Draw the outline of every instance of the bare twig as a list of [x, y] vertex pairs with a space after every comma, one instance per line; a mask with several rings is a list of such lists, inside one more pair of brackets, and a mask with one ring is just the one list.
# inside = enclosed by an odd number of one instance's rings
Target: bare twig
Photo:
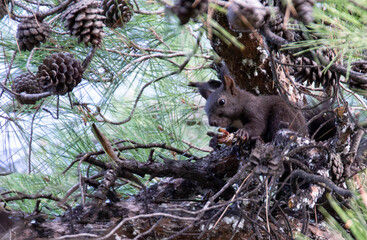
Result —
[[5, 173], [0, 173], [0, 176], [6, 176], [14, 173], [12, 172], [3, 172]]
[[[4, 82], [2, 83], [5, 87], [7, 83], [7, 81], [8, 79], [10, 74], [11, 68], [14, 62], [15, 57], [18, 52], [18, 50], [15, 50], [12, 57], [8, 67], [7, 74], [6, 74]], [[0, 98], [1, 98], [4, 92], [4, 90], [3, 88], [0, 94]], [[4, 55], [5, 56], [6, 56], [5, 52]]]
[[95, 238], [99, 236], [95, 234], [83, 233], [78, 233], [80, 234], [70, 235], [66, 235], [59, 237], [58, 237], [54, 239], [60, 240], [64, 239], [75, 238], [79, 239], [87, 237]]
[[209, 153], [213, 151], [211, 150], [203, 149], [193, 145], [193, 144], [183, 139], [182, 138], [182, 142], [186, 144], [191, 148], [204, 152], [208, 152]]
[[[359, 83], [363, 84], [367, 84], [367, 79], [363, 73], [361, 73], [351, 70], [348, 71], [345, 67], [336, 65], [335, 63], [334, 63], [330, 65], [329, 69], [346, 77], [349, 75], [350, 80], [353, 80]], [[317, 54], [317, 56], [320, 61], [320, 63], [326, 67], [331, 63], [331, 62], [325, 59], [323, 55]]]
[[[297, 178], [301, 178], [313, 183], [320, 185], [321, 187], [325, 187], [330, 189], [334, 191], [336, 193], [342, 196], [349, 196], [349, 197], [353, 195], [351, 191], [347, 189], [342, 188], [338, 186], [333, 182], [331, 180], [324, 177], [320, 175], [312, 174], [307, 173], [302, 170], [294, 170], [291, 174], [291, 178], [295, 179]], [[325, 185], [323, 185], [319, 184], [321, 183]]]
[[160, 218], [155, 224], [151, 226], [151, 228], [147, 230], [147, 231], [140, 234], [136, 236], [133, 240], [137, 240], [144, 237], [148, 235], [155, 230], [156, 227], [160, 224], [163, 219], [164, 218]]
[[[129, 117], [122, 121], [118, 122], [114, 122], [107, 119], [102, 115], [101, 116], [103, 119], [103, 121], [112, 124], [116, 125], [120, 125], [128, 122], [131, 120], [134, 113], [136, 109], [136, 107], [145, 89], [153, 83], [154, 83], [170, 76], [171, 76], [175, 75], [181, 72], [189, 62], [197, 50], [202, 34], [200, 34], [200, 36], [197, 40], [197, 45], [196, 43], [195, 47], [183, 63], [179, 68], [179, 69], [173, 72], [169, 73], [165, 75], [152, 80], [145, 84], [141, 89], [135, 101], [131, 111], [129, 115]], [[124, 69], [119, 72], [123, 72], [123, 71], [126, 67]], [[135, 59], [133, 62], [136, 61]]]
[[84, 182], [81, 171], [81, 166], [82, 162], [90, 157], [90, 154], [89, 153], [85, 154], [82, 158], [80, 158], [78, 166], [78, 180], [79, 178], [78, 184], [81, 192], [82, 200], [82, 204], [84, 207], [85, 203], [85, 198], [83, 184]]
[[137, 13], [147, 15], [161, 15], [165, 13], [165, 11], [164, 10], [152, 11], [147, 11], [134, 9], [134, 13]]
[[115, 232], [123, 226], [126, 222], [131, 221], [142, 218], [162, 217], [165, 217], [183, 221], [187, 221], [192, 222], [196, 220], [197, 220], [197, 218], [187, 217], [182, 217], [170, 214], [164, 213], [153, 213], [149, 214], [144, 214], [133, 216], [134, 217], [125, 218], [115, 227], [106, 235], [102, 237], [101, 237], [97, 239], [101, 239], [101, 240], [110, 238]]
[[6, 197], [0, 198], [0, 202], [7, 202], [19, 200], [32, 199], [38, 199], [42, 198], [49, 199], [60, 203], [61, 199], [57, 197], [52, 195], [53, 194], [30, 194], [18, 193], [20, 194], [16, 196]]
[[[61, 199], [61, 200], [58, 204], [59, 206], [65, 204], [70, 196], [80, 187], [80, 182], [78, 182], [78, 183], [71, 187], [66, 193], [63, 199]], [[96, 179], [101, 177], [105, 174], [102, 172], [100, 173], [99, 173], [88, 178], [91, 179]]]
[[87, 56], [83, 62], [82, 64], [83, 70], [84, 72], [87, 69], [95, 54], [97, 48], [92, 45], [92, 46]]
[[[220, 191], [219, 191], [214, 195], [211, 197], [209, 201], [212, 202], [213, 202], [229, 187], [237, 180], [241, 177], [241, 175], [245, 173], [246, 165], [243, 165], [232, 178], [228, 180], [226, 184], [222, 187]], [[246, 179], [252, 176], [253, 173], [250, 173]]]
[[[31, 174], [31, 156], [32, 150], [33, 134], [33, 130], [34, 130], [33, 126], [36, 114], [37, 114], [40, 108], [41, 107], [38, 107], [32, 117], [31, 124], [31, 129], [29, 142], [28, 157], [28, 174]], [[41, 104], [42, 106], [43, 102], [43, 100]]]
[[149, 29], [153, 34], [163, 45], [167, 47], [167, 49], [171, 50], [170, 46], [165, 42], [164, 41], [162, 38], [163, 37], [159, 35], [154, 29], [155, 28], [149, 28]]
[[[231, 201], [235, 201], [234, 200], [237, 196], [240, 191], [241, 191], [244, 184], [252, 175], [252, 173], [248, 175], [247, 176], [242, 182], [238, 189], [237, 188], [236, 192], [233, 196], [231, 200]], [[214, 225], [213, 227], [214, 229], [223, 217], [225, 213], [226, 213], [230, 205], [231, 204], [228, 204], [223, 212]], [[235, 177], [237, 174], [231, 179], [236, 179]]]
[[30, 73], [33, 77], [37, 77], [35, 75], [29, 68], [30, 63], [33, 57], [35, 51], [39, 50], [39, 48], [33, 48], [31, 51], [30, 55], [29, 56], [26, 64], [26, 68], [29, 74]]
[[166, 239], [169, 240], [175, 239], [179, 236], [188, 230], [192, 228], [192, 227], [196, 222], [197, 221], [201, 219], [206, 211], [207, 209], [210, 205], [211, 204], [210, 201], [208, 201], [203, 208], [205, 211], [204, 211], [198, 215], [195, 219], [196, 220], [191, 221], [191, 223], [183, 229], [180, 231], [174, 234], [168, 238]]
[[32, 14], [31, 16], [27, 16], [28, 18], [30, 17], [34, 17], [34, 15], [35, 11], [32, 9], [28, 7], [22, 3], [16, 0], [12, 0], [12, 3], [26, 11]]
[[41, 3], [38, 1], [36, 2], [28, 0], [24, 0], [27, 2], [31, 4], [38, 5], [39, 6], [54, 7], [55, 7], [55, 5], [47, 3]]
[[367, 110], [367, 106], [366, 102], [362, 99], [361, 98], [359, 95], [347, 88], [342, 84], [340, 84], [340, 87], [344, 89], [343, 90], [353, 95], [359, 102], [363, 107], [366, 112]]

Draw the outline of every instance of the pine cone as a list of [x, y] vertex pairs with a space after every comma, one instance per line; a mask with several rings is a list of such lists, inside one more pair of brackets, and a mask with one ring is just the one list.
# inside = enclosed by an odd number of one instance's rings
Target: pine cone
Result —
[[127, 0], [104, 0], [103, 5], [103, 12], [106, 18], [105, 21], [106, 26], [111, 28], [122, 27], [126, 24], [125, 23], [129, 22], [132, 16], [132, 10], [131, 12], [132, 7], [129, 1]]
[[30, 19], [25, 19], [20, 22], [18, 26], [17, 33], [17, 40], [19, 45], [19, 49], [22, 51], [26, 50], [31, 51], [35, 46], [39, 47], [41, 42], [45, 42], [46, 40], [49, 36], [50, 29], [47, 23], [44, 23], [39, 21], [34, 18]]
[[193, 6], [195, 0], [176, 0], [175, 4], [171, 9], [173, 13], [177, 15], [177, 16], [180, 20], [180, 23], [183, 25], [187, 23], [190, 19], [190, 18], [194, 18], [198, 16], [201, 12], [207, 12], [208, 6], [208, 1], [206, 0], [202, 0], [198, 2], [196, 6]]
[[315, 83], [315, 87], [317, 88], [321, 85], [325, 88], [326, 88], [335, 84], [336, 80], [336, 74], [333, 72], [329, 70], [325, 72], [323, 72], [324, 67], [319, 65], [314, 61], [306, 57], [301, 57], [303, 58], [298, 58], [296, 61], [296, 65], [310, 65], [306, 67], [297, 67], [295, 75], [295, 80], [298, 82], [303, 83], [307, 81], [306, 85], [310, 85], [314, 83]]
[[367, 63], [363, 61], [364, 62], [358, 62], [354, 64], [353, 64], [351, 69], [354, 71], [365, 74], [367, 74]]
[[[361, 62], [359, 63], [353, 64], [351, 69], [354, 71], [364, 74], [367, 74], [367, 63]], [[354, 88], [357, 88], [367, 90], [367, 84], [365, 83], [357, 82], [352, 79], [349, 81], [349, 85]]]
[[295, 8], [297, 12], [297, 16], [296, 18], [306, 24], [308, 24], [312, 22], [313, 20], [313, 12], [314, 0], [293, 0]]
[[83, 72], [84, 71], [79, 60], [75, 59], [72, 54], [66, 53], [55, 53], [50, 56], [45, 58], [42, 63], [38, 68], [37, 77], [40, 83], [40, 87], [46, 92], [47, 91], [51, 92], [57, 95], [63, 95], [73, 90], [73, 88], [79, 84], [81, 80]]
[[280, 149], [274, 146], [269, 146], [261, 144], [257, 144], [255, 148], [252, 151], [249, 158], [250, 162], [254, 168], [254, 171], [259, 174], [268, 174], [281, 176], [284, 172], [284, 168], [281, 156], [281, 152]]
[[268, 14], [268, 12], [264, 5], [263, 5], [257, 0], [248, 0], [244, 1], [234, 1], [229, 3], [227, 14], [227, 17], [230, 28], [235, 31], [246, 31], [259, 28], [265, 23], [265, 19]]
[[0, 20], [6, 15], [8, 14], [7, 6], [9, 1], [7, 0], [0, 0]]
[[331, 153], [330, 160], [331, 158], [331, 163], [330, 161], [331, 167], [330, 166], [331, 171], [331, 175], [332, 173], [334, 179], [339, 180], [343, 177], [344, 169], [344, 167], [343, 162], [339, 154], [333, 153]]
[[277, 35], [281, 37], [283, 37], [283, 24], [284, 20], [281, 14], [273, 14], [275, 15], [271, 15], [269, 19], [268, 18], [270, 30]]
[[70, 6], [65, 12], [63, 16], [63, 21], [65, 21], [65, 27], [69, 30], [71, 35], [78, 37], [78, 43], [83, 42], [87, 46], [89, 42], [94, 46], [100, 46], [102, 39], [105, 34], [102, 28], [106, 25], [103, 22], [105, 18], [102, 14], [103, 14], [103, 10], [99, 8], [100, 1], [96, 0], [83, 0]]
[[[34, 94], [41, 93], [42, 89], [40, 88], [38, 80], [33, 75], [29, 73], [25, 73], [18, 76], [13, 80], [12, 89], [14, 92], [19, 93], [25, 92], [28, 94]], [[35, 101], [25, 101], [17, 97], [17, 99], [20, 103], [25, 104], [34, 104], [37, 102]]]
[[[308, 24], [312, 22], [313, 20], [313, 12], [314, 0], [292, 0], [292, 2], [295, 12], [296, 10], [295, 14], [294, 11], [291, 11], [291, 16], [298, 20], [299, 20], [305, 24]], [[282, 6], [281, 8], [283, 12], [284, 14], [288, 6], [287, 3], [289, 1], [280, 1], [282, 2]]]

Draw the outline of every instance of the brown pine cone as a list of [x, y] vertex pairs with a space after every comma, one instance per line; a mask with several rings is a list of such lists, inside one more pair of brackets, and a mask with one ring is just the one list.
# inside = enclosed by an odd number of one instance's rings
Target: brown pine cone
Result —
[[45, 58], [42, 63], [38, 68], [37, 77], [39, 80], [40, 86], [45, 92], [48, 91], [54, 94], [59, 95], [63, 95], [73, 90], [80, 82], [84, 71], [81, 64], [79, 60], [75, 59], [72, 54], [66, 53], [55, 53], [50, 56]]
[[[354, 71], [359, 72], [357, 73], [367, 74], [367, 63], [365, 62], [358, 62], [360, 63], [353, 64], [351, 69]], [[349, 82], [349, 85], [354, 88], [358, 88], [360, 89], [367, 90], [367, 84], [365, 83], [358, 82], [354, 80], [351, 79]]]
[[306, 57], [301, 57], [303, 58], [298, 58], [296, 61], [296, 65], [307, 65], [309, 66], [301, 67], [296, 67], [295, 80], [298, 82], [302, 83], [307, 82], [306, 85], [312, 85], [314, 82], [316, 88], [320, 86], [321, 85], [325, 88], [326, 88], [335, 84], [336, 80], [336, 74], [330, 70], [324, 71], [324, 67], [319, 65], [314, 61]]
[[360, 73], [367, 74], [367, 62], [363, 61], [364, 62], [358, 62], [353, 64], [351, 69], [355, 71]]
[[35, 46], [39, 47], [41, 42], [45, 42], [46, 40], [49, 36], [50, 29], [47, 23], [44, 23], [39, 21], [34, 18], [30, 19], [25, 19], [20, 22], [18, 26], [17, 33], [17, 40], [19, 45], [19, 49], [22, 51], [26, 50], [31, 51]]
[[281, 1], [281, 8], [284, 14], [286, 10], [289, 7], [294, 8], [295, 12], [291, 10], [290, 12], [292, 17], [304, 23], [304, 24], [308, 24], [312, 22], [313, 20], [313, 12], [314, 0], [291, 0], [293, 6], [289, 6], [287, 5], [288, 1]]
[[[35, 94], [43, 92], [36, 77], [29, 73], [24, 73], [14, 78], [12, 86], [12, 90], [17, 93], [21, 93], [24, 92], [28, 94]], [[31, 101], [23, 100], [18, 97], [15, 98], [21, 103], [24, 104], [34, 104], [37, 102], [35, 101]]]
[[283, 24], [284, 20], [281, 14], [275, 13], [277, 14], [271, 15], [270, 14], [269, 20], [268, 18], [270, 30], [277, 35], [281, 37], [283, 37]]
[[197, 5], [193, 5], [195, 1], [196, 0], [176, 0], [174, 5], [171, 9], [174, 14], [176, 14], [179, 19], [181, 24], [183, 25], [187, 23], [190, 19], [190, 18], [194, 18], [198, 16], [199, 14], [203, 12], [207, 12], [208, 6], [208, 1], [206, 0], [202, 0], [197, 3]]
[[263, 26], [265, 22], [265, 18], [268, 16], [268, 12], [264, 5], [263, 5], [257, 0], [248, 0], [244, 1], [233, 1], [229, 3], [227, 14], [227, 17], [230, 28], [235, 31], [246, 31], [250, 30], [257, 29]]
[[78, 37], [78, 43], [83, 42], [87, 46], [89, 42], [94, 46], [100, 46], [100, 45], [105, 34], [102, 28], [106, 25], [102, 22], [105, 20], [105, 16], [103, 16], [103, 10], [99, 8], [100, 1], [96, 0], [83, 0], [70, 6], [65, 12], [63, 16], [63, 20], [65, 21], [65, 27], [69, 30], [71, 35]]
[[132, 10], [132, 6], [128, 0], [104, 0], [102, 4], [103, 9], [103, 13], [106, 17], [105, 22], [106, 26], [111, 28], [122, 27], [126, 24], [125, 23], [129, 22], [131, 18], [133, 13]]

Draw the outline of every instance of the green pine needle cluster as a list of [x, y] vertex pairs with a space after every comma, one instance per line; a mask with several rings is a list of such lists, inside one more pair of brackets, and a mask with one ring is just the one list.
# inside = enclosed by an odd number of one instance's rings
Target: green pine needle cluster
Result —
[[[129, 116], [140, 90], [146, 83], [171, 72], [176, 71], [192, 52], [202, 29], [194, 24], [187, 26], [178, 26], [177, 21], [160, 14], [136, 14], [123, 28], [113, 29], [105, 28], [106, 34], [101, 47], [96, 53], [80, 84], [73, 91], [69, 96], [52, 96], [38, 102], [33, 106], [21, 105], [5, 94], [0, 98], [0, 133], [4, 148], [13, 150], [1, 159], [5, 170], [19, 173], [0, 177], [0, 187], [5, 191], [35, 194], [51, 193], [55, 196], [62, 198], [71, 187], [78, 183], [78, 164], [76, 164], [63, 175], [63, 171], [81, 154], [101, 150], [101, 145], [95, 138], [91, 130], [91, 124], [95, 122], [111, 143], [123, 140], [129, 140], [141, 143], [164, 143], [182, 149], [189, 147], [182, 139], [204, 149], [208, 144], [209, 137], [205, 135], [207, 130], [204, 123], [204, 114], [201, 108], [203, 104], [194, 89], [187, 87], [188, 81], [205, 81], [216, 76], [209, 68], [208, 61], [213, 55], [206, 38], [201, 36], [199, 50], [194, 53], [186, 67], [181, 73], [163, 79], [148, 86], [144, 91], [138, 103], [131, 121], [122, 125], [116, 125], [97, 122], [102, 118], [97, 114], [97, 108], [109, 120], [118, 122]], [[51, 22], [51, 27], [59, 33], [51, 32], [51, 38], [34, 53], [29, 65], [29, 70], [36, 72], [43, 58], [54, 52], [61, 51], [69, 52], [82, 61], [88, 53], [89, 49], [77, 43], [76, 39], [60, 32], [66, 32], [59, 17]], [[15, 38], [16, 30], [16, 22], [6, 17], [0, 22], [1, 35], [0, 44], [0, 79], [5, 79], [10, 60], [17, 47]], [[27, 62], [31, 52], [21, 52], [16, 55], [7, 85], [10, 89], [13, 80], [17, 75], [27, 71]], [[140, 149], [121, 152], [122, 156], [146, 162], [151, 149]], [[32, 212], [36, 200], [12, 201], [8, 206], [12, 208]], [[158, 4], [150, 4], [145, 1], [137, 1], [141, 11], [163, 11], [163, 6]], [[117, 191], [127, 196], [138, 190], [128, 184], [121, 184]], [[80, 168], [82, 176], [96, 174], [98, 170], [83, 163]], [[53, 201], [43, 199], [41, 205], [52, 213], [57, 207]], [[166, 150], [156, 149], [155, 156], [161, 156], [182, 159]], [[81, 194], [77, 190], [69, 199], [68, 204], [80, 204], [74, 199]], [[106, 155], [99, 155], [97, 160], [110, 161]], [[206, 154], [191, 148], [190, 152], [202, 156]], [[31, 174], [27, 174], [29, 159], [31, 164]], [[158, 157], [155, 161], [163, 161]]]

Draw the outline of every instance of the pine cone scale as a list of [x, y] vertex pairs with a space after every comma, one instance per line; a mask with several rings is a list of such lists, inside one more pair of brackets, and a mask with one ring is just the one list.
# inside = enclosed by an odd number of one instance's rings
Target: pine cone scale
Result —
[[21, 21], [18, 25], [17, 34], [17, 38], [19, 45], [20, 50], [23, 51], [27, 50], [31, 51], [35, 46], [40, 46], [40, 42], [45, 42], [46, 40], [49, 36], [50, 29], [47, 23], [45, 23], [41, 22], [34, 18], [30, 19], [25, 19]]
[[132, 9], [132, 7], [131, 3], [127, 0], [111, 0], [107, 1], [103, 1], [102, 6], [103, 10], [103, 14], [105, 17], [105, 19], [98, 19], [100, 20], [104, 20], [104, 24], [108, 27], [113, 28], [119, 27], [123, 27], [126, 23], [130, 21], [131, 18], [133, 13], [131, 9]]
[[[106, 19], [102, 14], [103, 10], [99, 8], [99, 1], [95, 0], [90, 1], [86, 0], [82, 0], [70, 6], [65, 12], [63, 18], [65, 22], [65, 27], [69, 30], [71, 35], [78, 37], [78, 43], [82, 42], [87, 46], [89, 43], [95, 46], [100, 46], [103, 36], [104, 38], [103, 30], [104, 24], [100, 20]], [[91, 36], [92, 32], [95, 35]]]
[[41, 87], [44, 91], [49, 91], [54, 94], [61, 95], [73, 90], [73, 88], [79, 84], [81, 80], [83, 72], [84, 71], [79, 60], [75, 59], [71, 54], [67, 53], [55, 53], [50, 56], [45, 58], [40, 66], [37, 74], [37, 78], [39, 79]]
[[[28, 94], [34, 94], [41, 93], [42, 89], [40, 85], [39, 86], [39, 82], [36, 78], [36, 77], [29, 73], [25, 73], [20, 75], [13, 79], [12, 90], [17, 93], [21, 93], [24, 92]], [[18, 97], [15, 98], [21, 103], [24, 104], [35, 104], [36, 102], [37, 101], [28, 100], [24, 100]]]

